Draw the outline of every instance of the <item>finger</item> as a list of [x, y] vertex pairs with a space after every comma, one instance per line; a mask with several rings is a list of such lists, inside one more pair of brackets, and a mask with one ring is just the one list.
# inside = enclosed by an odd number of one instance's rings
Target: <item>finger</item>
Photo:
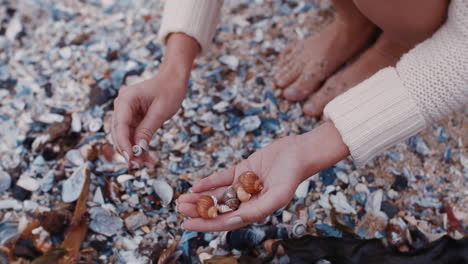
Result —
[[166, 110], [162, 108], [164, 104], [158, 103], [160, 101], [155, 100], [150, 106], [145, 115], [143, 119], [137, 127], [134, 136], [135, 144], [137, 144], [146, 152], [150, 149], [148, 144], [153, 136], [157, 129], [159, 129], [165, 120], [165, 117], [161, 114]]
[[215, 173], [199, 181], [192, 186], [192, 190], [195, 192], [203, 192], [211, 189], [228, 185], [232, 184], [234, 180], [235, 172], [235, 167], [230, 168], [217, 173]]
[[179, 203], [176, 208], [177, 212], [189, 217], [193, 218], [197, 218], [200, 217], [199, 213], [198, 213], [196, 204], [190, 203]]
[[130, 134], [131, 126], [130, 128], [131, 122], [131, 117], [133, 112], [131, 108], [129, 107], [128, 103], [121, 103], [118, 107], [115, 112], [115, 117], [113, 127], [115, 136], [114, 140], [117, 145], [117, 148], [127, 161], [128, 163], [133, 158], [132, 145], [130, 141], [131, 137], [131, 132]]
[[228, 186], [224, 186], [219, 188], [201, 193], [191, 193], [183, 194], [177, 199], [177, 203], [196, 203], [199, 197], [203, 195], [206, 195], [213, 196], [219, 201], [220, 201], [224, 192]]
[[138, 168], [142, 168], [144, 166], [148, 168], [155, 168], [153, 167], [157, 164], [156, 163], [152, 157], [146, 152], [145, 152], [140, 155], [141, 156], [136, 157], [134, 156], [132, 160], [132, 164], [134, 164], [138, 166]]

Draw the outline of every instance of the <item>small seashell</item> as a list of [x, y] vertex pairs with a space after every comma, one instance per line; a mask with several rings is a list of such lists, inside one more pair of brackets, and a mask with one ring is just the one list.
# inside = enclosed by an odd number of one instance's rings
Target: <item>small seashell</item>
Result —
[[292, 229], [292, 232], [293, 236], [298, 237], [300, 237], [304, 235], [307, 231], [307, 226], [301, 221], [297, 221], [294, 225]]
[[242, 202], [246, 202], [251, 198], [251, 194], [247, 193], [242, 186], [239, 186], [237, 189], [237, 195], [238, 199]]
[[236, 198], [232, 198], [234, 199], [230, 199], [226, 201], [225, 200], [225, 205], [226, 205], [233, 210], [237, 210], [239, 208], [240, 204], [240, 200]]
[[232, 186], [228, 187], [230, 188], [227, 188], [223, 195], [222, 200], [223, 203], [233, 210], [237, 210], [240, 204], [240, 202], [237, 196], [236, 192]]
[[133, 153], [135, 157], [139, 157], [142, 153], [142, 148], [138, 145], [134, 145], [132, 148]]
[[247, 193], [254, 195], [260, 192], [263, 188], [263, 183], [259, 177], [253, 172], [252, 171], [248, 171], [243, 173], [239, 176], [239, 182]]
[[232, 186], [231, 186], [227, 188], [224, 193], [223, 196], [222, 200], [224, 204], [227, 200], [231, 199], [236, 198], [237, 198], [237, 196], [236, 192]]
[[98, 132], [101, 128], [103, 124], [103, 121], [99, 118], [95, 118], [91, 119], [88, 125], [88, 130], [91, 132]]
[[228, 205], [224, 204], [220, 204], [222, 205], [218, 205], [217, 208], [219, 213], [225, 213], [233, 211], [233, 209], [231, 209]]
[[215, 197], [204, 195], [202, 195], [197, 201], [197, 210], [201, 217], [205, 219], [211, 219], [217, 217], [218, 213], [217, 214], [218, 209], [216, 207], [216, 199], [212, 199]]

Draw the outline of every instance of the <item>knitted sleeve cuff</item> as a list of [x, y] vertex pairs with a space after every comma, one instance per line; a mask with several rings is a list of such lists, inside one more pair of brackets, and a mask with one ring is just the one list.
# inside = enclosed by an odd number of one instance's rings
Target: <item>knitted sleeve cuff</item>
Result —
[[356, 166], [361, 166], [371, 160], [375, 155], [399, 142], [404, 140], [424, 129], [426, 125], [425, 120], [417, 106], [410, 96], [399, 77], [395, 69], [390, 67], [381, 70], [373, 76], [331, 101], [324, 109], [324, 115], [333, 121], [334, 125], [338, 129], [354, 160]]
[[171, 33], [179, 32], [184, 33], [193, 38], [200, 44], [203, 53], [207, 51], [209, 47], [217, 25], [219, 20], [222, 1], [218, 0], [166, 0], [161, 27], [159, 33], [159, 39], [165, 43], [167, 36]]

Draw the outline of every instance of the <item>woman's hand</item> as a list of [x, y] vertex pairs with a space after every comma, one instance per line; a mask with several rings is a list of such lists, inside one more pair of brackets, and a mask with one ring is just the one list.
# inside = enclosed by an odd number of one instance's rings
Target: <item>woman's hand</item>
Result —
[[[112, 121], [112, 137], [117, 150], [124, 156], [130, 166], [135, 167], [139, 167], [145, 162], [154, 167], [154, 162], [148, 154], [148, 144], [156, 130], [159, 129], [164, 122], [172, 117], [178, 110], [185, 96], [190, 72], [194, 59], [200, 48], [197, 42], [192, 38], [181, 33], [176, 33], [170, 35], [167, 41], [167, 46], [164, 60], [160, 67], [159, 73], [153, 78], [137, 84], [119, 89], [118, 97], [114, 100], [114, 111]], [[132, 145], [139, 145], [142, 149], [142, 156], [135, 157], [132, 150]]]
[[[183, 224], [183, 228], [191, 230], [204, 232], [230, 230], [242, 227], [252, 223], [260, 221], [278, 209], [287, 205], [291, 200], [298, 185], [304, 180], [315, 173], [332, 165], [348, 155], [349, 151], [343, 142], [338, 132], [331, 122], [327, 122], [320, 127], [306, 134], [297, 136], [289, 136], [278, 140], [253, 154], [246, 160], [234, 167], [214, 174], [196, 183], [192, 188], [193, 193], [181, 195], [177, 202], [177, 210], [191, 218]], [[244, 171], [253, 171], [262, 179], [264, 186], [262, 192], [254, 196], [247, 202], [241, 204], [238, 210], [220, 215], [214, 219], [201, 219], [196, 209], [196, 200], [203, 194], [213, 195], [220, 200], [225, 189], [231, 185], [238, 185], [238, 178]]]

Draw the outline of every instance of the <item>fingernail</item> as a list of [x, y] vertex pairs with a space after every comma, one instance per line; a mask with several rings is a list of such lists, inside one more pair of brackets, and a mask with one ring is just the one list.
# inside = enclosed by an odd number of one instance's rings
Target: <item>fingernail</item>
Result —
[[291, 88], [286, 90], [285, 89], [284, 95], [291, 98], [292, 99], [296, 99], [298, 98], [298, 94], [297, 91]]
[[123, 155], [126, 161], [129, 162], [129, 156], [127, 152], [125, 151], [123, 151]]
[[132, 165], [132, 169], [139, 169], [139, 164], [135, 161], [131, 161]]
[[142, 148], [138, 145], [134, 145], [132, 148], [133, 153], [135, 157], [139, 157], [142, 153]]
[[147, 152], [149, 151], [149, 147], [147, 141], [143, 139], [142, 138], [139, 142], [139, 146]]
[[188, 193], [193, 193], [193, 192], [192, 188], [189, 188], [188, 191]]
[[237, 216], [238, 217], [233, 217], [227, 220], [227, 222], [226, 222], [228, 226], [235, 226], [241, 224], [243, 221], [241, 217]]
[[315, 106], [313, 103], [308, 103], [304, 105], [304, 111], [310, 113], [316, 112], [315, 111], [316, 107]]

